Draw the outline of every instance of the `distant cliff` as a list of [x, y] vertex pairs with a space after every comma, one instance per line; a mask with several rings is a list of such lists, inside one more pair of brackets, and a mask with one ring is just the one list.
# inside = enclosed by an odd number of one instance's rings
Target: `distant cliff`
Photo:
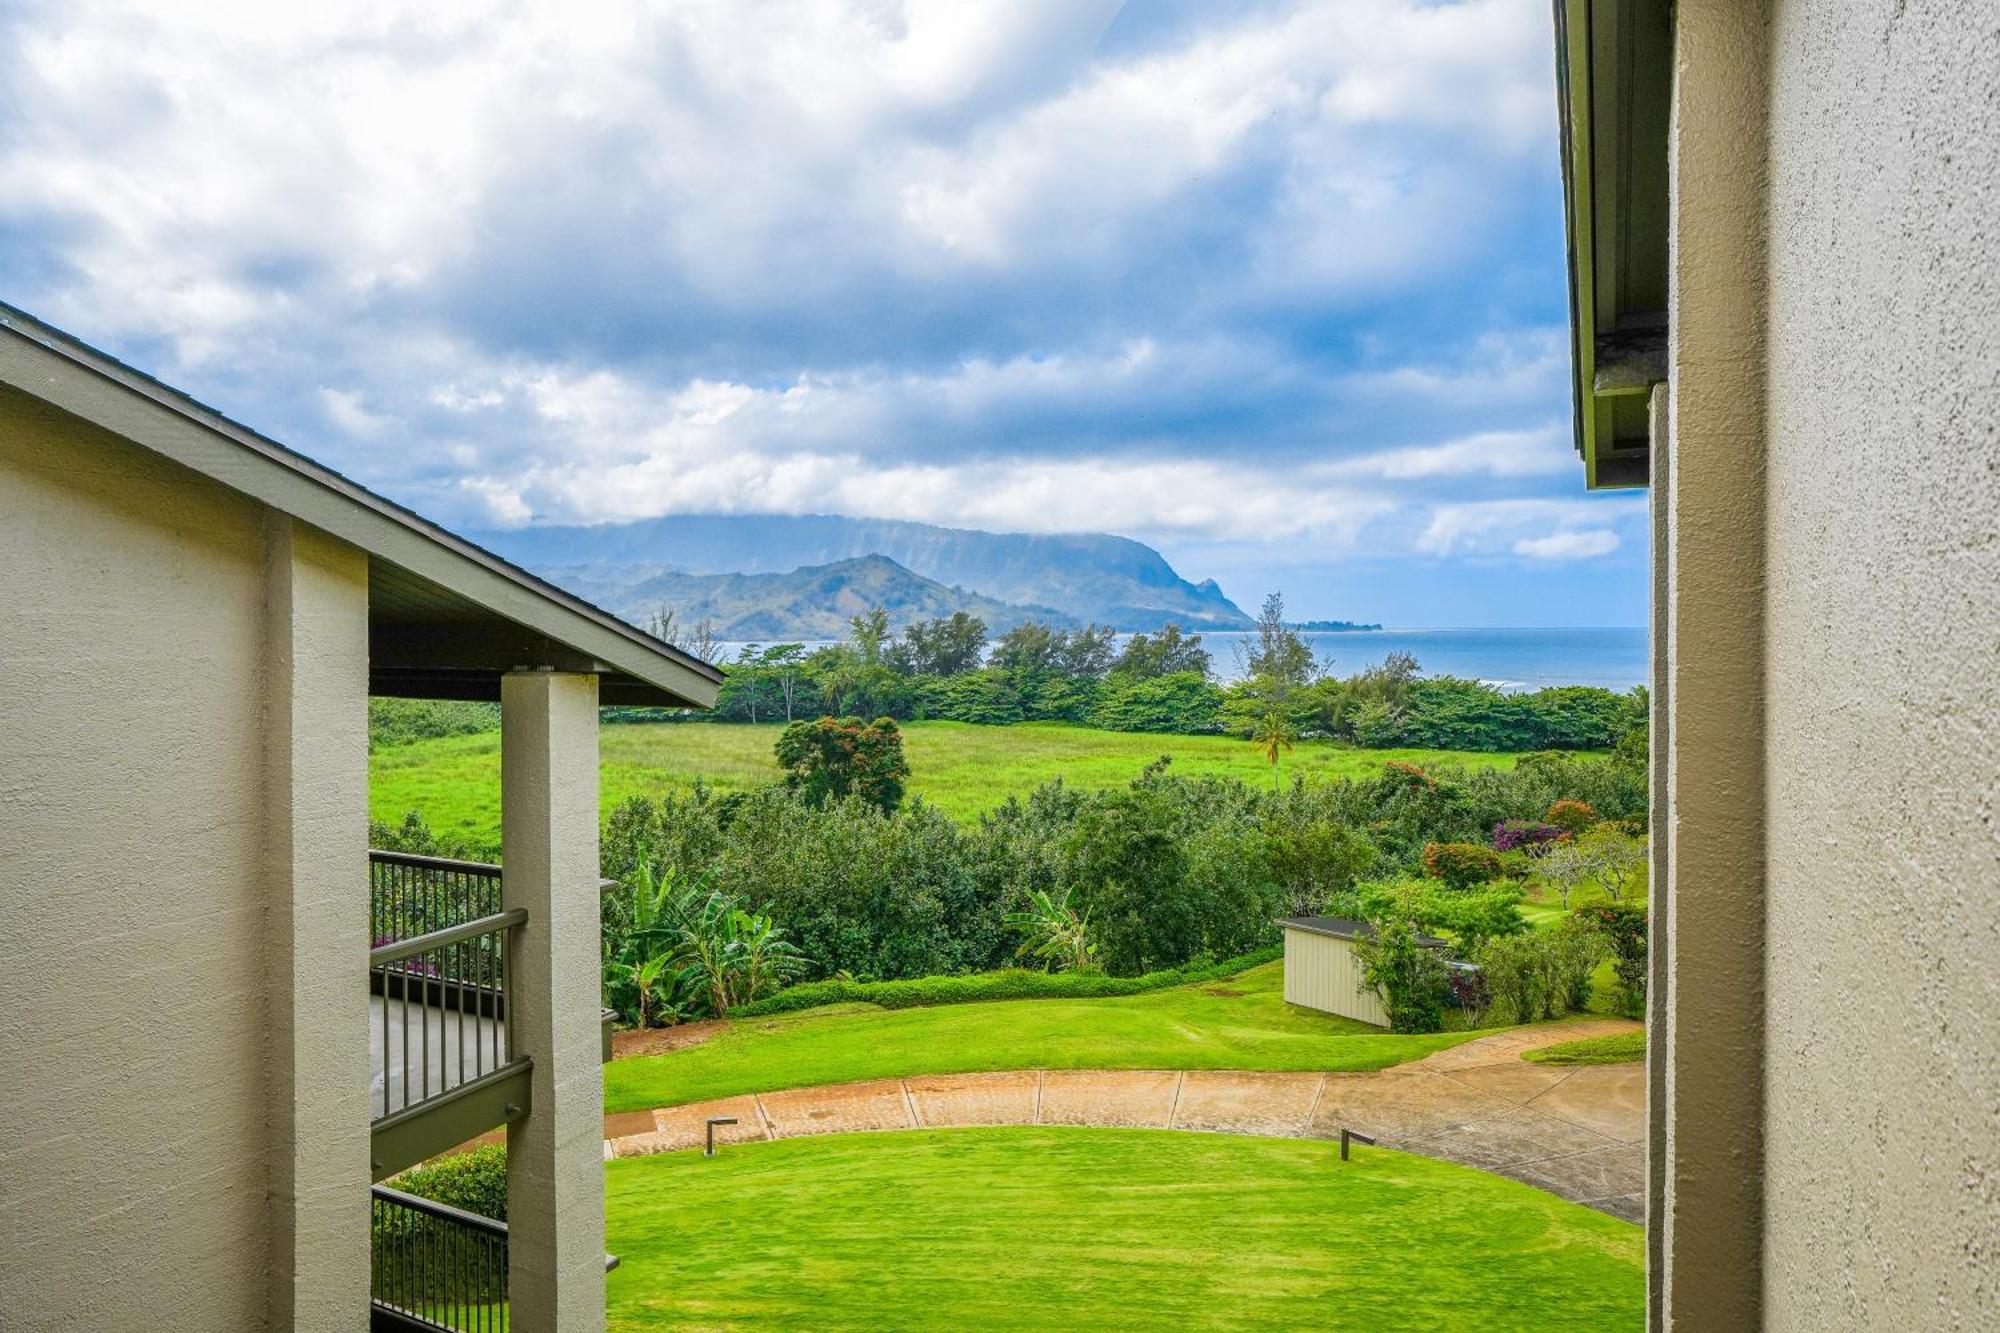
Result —
[[[1182, 578], [1158, 552], [1138, 541], [1105, 534], [1002, 534], [901, 521], [822, 516], [672, 516], [618, 525], [525, 527], [468, 534], [484, 546], [536, 572], [547, 575], [589, 597], [591, 587], [602, 588], [613, 610], [625, 605], [626, 590], [669, 575], [785, 575], [877, 555], [934, 584], [998, 604], [1049, 609], [1077, 622], [1094, 622], [1125, 630], [1152, 630], [1171, 620], [1190, 628], [1238, 629], [1252, 622], [1211, 580], [1195, 583]], [[780, 584], [737, 585], [746, 596], [751, 587], [776, 591]], [[681, 615], [698, 617], [703, 613], [675, 604]], [[663, 593], [668, 585], [655, 583], [645, 595]], [[781, 622], [788, 614], [773, 606], [770, 613]], [[910, 591], [918, 601], [933, 594]], [[724, 602], [737, 606], [735, 591]]]
[[554, 581], [638, 624], [660, 610], [671, 607], [682, 626], [704, 619], [714, 620], [720, 639], [765, 642], [786, 639], [834, 639], [847, 637], [850, 618], [879, 606], [887, 612], [891, 629], [961, 611], [980, 617], [995, 635], [1029, 620], [1068, 626], [1072, 618], [1053, 608], [1015, 605], [946, 586], [916, 574], [884, 556], [869, 556], [780, 573], [690, 574], [644, 566], [553, 567], [544, 572]]

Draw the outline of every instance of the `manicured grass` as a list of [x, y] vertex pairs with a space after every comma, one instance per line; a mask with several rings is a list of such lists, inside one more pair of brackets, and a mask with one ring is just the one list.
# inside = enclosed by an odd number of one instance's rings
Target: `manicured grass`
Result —
[[605, 1068], [605, 1098], [608, 1111], [638, 1110], [744, 1093], [885, 1077], [1030, 1068], [1098, 1068], [1316, 1070], [1371, 1070], [1397, 1064], [1461, 1042], [1475, 1033], [1393, 1035], [1365, 1024], [1288, 1005], [1282, 998], [1282, 963], [1270, 963], [1233, 977], [1134, 996], [1100, 999], [1038, 999], [886, 1011], [854, 1004], [733, 1022], [719, 1037], [676, 1052], [618, 1060]]
[[[904, 726], [906, 752], [913, 774], [908, 790], [964, 821], [1057, 775], [1076, 788], [1100, 788], [1128, 783], [1151, 761], [1170, 754], [1179, 773], [1227, 775], [1268, 784], [1271, 771], [1252, 744], [1230, 737], [1144, 735], [1051, 724], [986, 727], [946, 722], [918, 722]], [[601, 730], [601, 793], [605, 811], [632, 794], [654, 795], [691, 786], [697, 777], [722, 790], [744, 790], [772, 781], [780, 774], [772, 753], [779, 725], [686, 723], [606, 726]], [[391, 823], [416, 809], [437, 829], [484, 843], [497, 843], [499, 735], [493, 732], [384, 747], [371, 756], [371, 813]], [[1391, 759], [1428, 766], [1512, 768], [1518, 755], [1406, 749], [1364, 750], [1326, 741], [1299, 744], [1281, 767], [1285, 781], [1296, 771], [1315, 777], [1374, 775]]]
[[1593, 1065], [1623, 1063], [1644, 1060], [1646, 1052], [1646, 1037], [1643, 1030], [1600, 1037], [1581, 1039], [1540, 1048], [1525, 1053], [1524, 1059], [1554, 1065]]
[[655, 1329], [1336, 1329], [1638, 1330], [1644, 1322], [1643, 1235], [1641, 1229], [1498, 1176], [1427, 1158], [1362, 1147], [1344, 1164], [1331, 1143], [1161, 1131], [1040, 1128], [946, 1130], [801, 1138], [728, 1147], [711, 1160], [689, 1151], [608, 1163], [608, 1248], [622, 1259], [608, 1279], [610, 1328], [626, 1333]]

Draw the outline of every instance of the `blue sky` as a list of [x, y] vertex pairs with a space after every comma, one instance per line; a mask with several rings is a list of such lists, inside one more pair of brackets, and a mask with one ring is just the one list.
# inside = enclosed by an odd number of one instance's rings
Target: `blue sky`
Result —
[[1245, 606], [1281, 587], [1295, 613], [1410, 625], [1639, 624], [1646, 595], [1643, 499], [1584, 493], [1571, 448], [1550, 19], [1546, 0], [1130, 0], [683, 0], [675, 4], [218, 4], [8, 3], [0, 17], [0, 294], [450, 525], [615, 520], [679, 512], [836, 512], [1007, 530], [1111, 530], [1154, 543], [1190, 578], [1215, 577]]

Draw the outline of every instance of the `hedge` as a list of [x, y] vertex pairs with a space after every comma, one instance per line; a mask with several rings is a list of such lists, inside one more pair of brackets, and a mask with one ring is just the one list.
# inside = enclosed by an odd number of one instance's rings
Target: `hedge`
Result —
[[1053, 972], [1011, 969], [957, 976], [939, 976], [870, 982], [833, 979], [803, 984], [729, 1011], [730, 1018], [745, 1018], [799, 1011], [839, 1003], [869, 1003], [888, 1010], [1001, 1000], [1053, 998], [1100, 998], [1130, 995], [1231, 976], [1282, 957], [1282, 945], [1272, 945], [1220, 962], [1198, 963], [1126, 978], [1099, 973]]

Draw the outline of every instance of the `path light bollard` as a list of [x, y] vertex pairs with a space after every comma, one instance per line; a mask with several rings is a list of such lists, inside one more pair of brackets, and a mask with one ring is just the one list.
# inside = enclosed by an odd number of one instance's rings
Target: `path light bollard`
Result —
[[706, 1120], [706, 1139], [704, 1151], [704, 1156], [711, 1158], [715, 1155], [715, 1133], [717, 1126], [738, 1124], [738, 1120], [734, 1117], [711, 1117]]
[[1351, 1130], [1343, 1126], [1340, 1137], [1340, 1156], [1342, 1161], [1350, 1161], [1350, 1141], [1370, 1146], [1375, 1146], [1376, 1140], [1371, 1137]]

